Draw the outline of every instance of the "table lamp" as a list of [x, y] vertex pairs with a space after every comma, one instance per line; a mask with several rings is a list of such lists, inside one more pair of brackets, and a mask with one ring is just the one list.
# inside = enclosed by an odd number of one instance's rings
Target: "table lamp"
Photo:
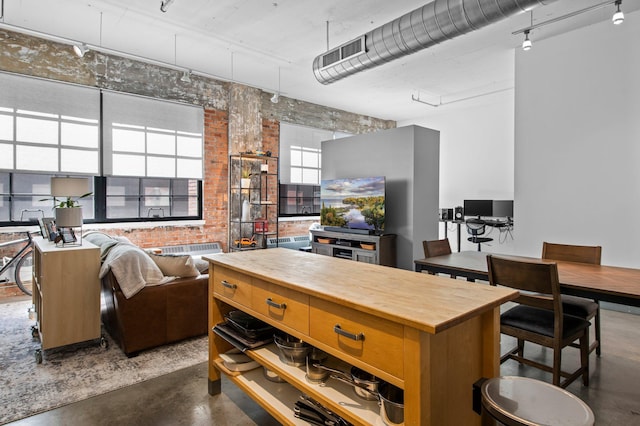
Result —
[[66, 228], [81, 227], [83, 222], [82, 217], [82, 208], [74, 197], [81, 197], [89, 193], [89, 178], [51, 177], [51, 195], [55, 198], [66, 198], [66, 200], [60, 202], [56, 202], [56, 226], [59, 228], [65, 227]]

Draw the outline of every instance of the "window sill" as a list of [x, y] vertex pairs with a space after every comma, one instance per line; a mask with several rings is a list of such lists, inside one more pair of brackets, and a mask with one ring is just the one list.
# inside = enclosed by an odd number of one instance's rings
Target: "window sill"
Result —
[[[99, 223], [83, 224], [82, 229], [83, 231], [112, 229], [146, 229], [162, 227], [196, 227], [205, 225], [205, 220], [183, 220], [181, 221], [170, 221], [148, 222], [127, 222], [105, 223]], [[22, 226], [0, 227], [0, 233], [32, 232], [36, 232], [40, 230], [39, 226], [27, 225]]]
[[318, 222], [320, 221], [320, 217], [319, 215], [317, 216], [293, 216], [279, 217], [278, 220], [279, 222], [298, 221], [309, 221]]

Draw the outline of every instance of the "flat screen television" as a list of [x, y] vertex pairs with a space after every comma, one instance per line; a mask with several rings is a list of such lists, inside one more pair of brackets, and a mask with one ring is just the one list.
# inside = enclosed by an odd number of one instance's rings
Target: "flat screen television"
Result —
[[385, 221], [385, 177], [365, 177], [363, 178], [350, 178], [326, 180], [321, 180], [321, 225], [345, 229], [367, 230], [373, 233], [383, 233]]
[[493, 200], [464, 200], [464, 215], [469, 216], [482, 217], [480, 216], [489, 217], [493, 216]]

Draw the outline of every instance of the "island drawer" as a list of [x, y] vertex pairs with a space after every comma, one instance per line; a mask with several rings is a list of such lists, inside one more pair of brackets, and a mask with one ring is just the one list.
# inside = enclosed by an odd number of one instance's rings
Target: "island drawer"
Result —
[[252, 310], [277, 322], [274, 326], [278, 327], [278, 323], [283, 324], [296, 330], [304, 334], [308, 335], [309, 331], [309, 296], [296, 291], [260, 280], [253, 278], [252, 304], [251, 302]]
[[345, 354], [361, 360], [365, 363], [381, 370], [385, 371], [398, 378], [403, 379], [403, 346], [404, 330], [402, 325], [377, 317], [320, 299], [312, 297], [310, 301], [310, 316], [309, 333], [310, 337], [329, 345]]
[[214, 290], [215, 295], [227, 299], [248, 307], [251, 307], [251, 300], [252, 286], [250, 281], [250, 277], [242, 273], [223, 267], [214, 264], [213, 270]]

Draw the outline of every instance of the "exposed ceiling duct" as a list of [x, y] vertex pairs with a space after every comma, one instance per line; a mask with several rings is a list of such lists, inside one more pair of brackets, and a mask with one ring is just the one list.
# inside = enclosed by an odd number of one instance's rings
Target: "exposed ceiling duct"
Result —
[[556, 0], [436, 0], [369, 32], [353, 40], [316, 57], [313, 63], [313, 71], [319, 83], [328, 84], [361, 71], [371, 68], [429, 47], [441, 42], [489, 25], [524, 11], [528, 11], [538, 6], [551, 3]]

